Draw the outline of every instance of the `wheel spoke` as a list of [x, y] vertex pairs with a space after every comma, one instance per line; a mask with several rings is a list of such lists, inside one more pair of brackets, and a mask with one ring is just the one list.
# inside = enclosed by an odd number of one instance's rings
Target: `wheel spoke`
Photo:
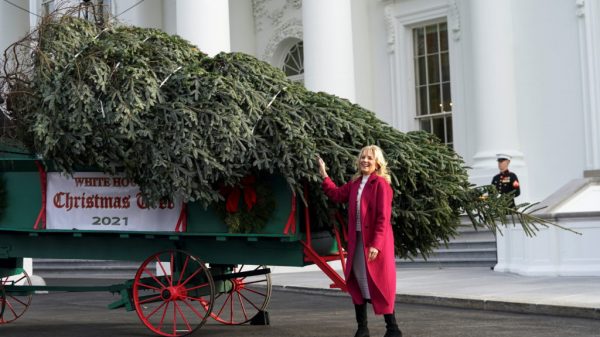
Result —
[[177, 302], [174, 302], [175, 307], [179, 313], [179, 314], [182, 318], [183, 321], [187, 328], [187, 332], [192, 331], [192, 329], [189, 323], [179, 305]]
[[149, 318], [155, 314], [158, 310], [166, 304], [168, 304], [168, 302], [162, 302], [159, 306], [155, 308], [152, 312], [147, 315], [146, 317]]
[[142, 286], [149, 289], [160, 291], [161, 289], [157, 287], [140, 282], [137, 282], [136, 285]]
[[172, 286], [172, 281], [166, 271], [163, 265], [163, 263], [157, 256], [156, 258], [157, 262], [160, 267], [161, 271], [162, 269], [163, 274], [168, 282], [169, 286]]
[[186, 258], [183, 266], [181, 270], [180, 275], [177, 281], [177, 285], [180, 285], [181, 283], [182, 278], [183, 280], [184, 273], [187, 267], [190, 256], [186, 256]]
[[[200, 318], [204, 319], [205, 317], [204, 315], [198, 312], [196, 308], [195, 308], [185, 299], [183, 299], [182, 302], [186, 304], [190, 309], [191, 310]], [[208, 302], [204, 301], [205, 303], [200, 302], [202, 306], [208, 305], [206, 303]], [[207, 307], [206, 309], [208, 309]]]
[[28, 305], [24, 302], [15, 297], [16, 296], [9, 295], [10, 298], [15, 301], [24, 306]]
[[[210, 272], [201, 260], [181, 250], [172, 249], [157, 253], [146, 259], [138, 269], [133, 284], [133, 300], [137, 314], [144, 325], [157, 334], [170, 337], [180, 337], [188, 334], [205, 324], [207, 317], [210, 313], [215, 294], [214, 284]], [[195, 294], [204, 293], [204, 297]], [[193, 286], [188, 288], [185, 284]]]
[[238, 299], [240, 303], [240, 306], [244, 316], [245, 320], [248, 320], [248, 318], [246, 310], [244, 306], [244, 304], [242, 300], [241, 294], [238, 291], [237, 293]]
[[15, 318], [18, 316], [16, 311], [15, 310], [13, 306], [10, 302], [6, 301], [5, 304], [6, 302], [6, 308], [8, 308], [12, 313]]
[[204, 283], [193, 287], [187, 288], [185, 288], [189, 291], [198, 289], [203, 288], [211, 285], [208, 283]]
[[161, 319], [160, 319], [158, 327], [159, 330], [163, 330], [162, 329], [164, 322], [169, 306], [170, 302], [166, 302], [165, 301], [166, 305], [162, 313]]
[[241, 290], [245, 290], [261, 296], [266, 297], [267, 295], [266, 293], [262, 293], [258, 291], [254, 290], [250, 288], [244, 288]]
[[148, 268], [144, 268], [143, 272], [147, 274], [153, 279], [161, 286], [164, 288], [166, 288], [166, 287], [151, 271], [150, 272]]
[[221, 314], [223, 310], [225, 307], [225, 306], [230, 299], [231, 298], [231, 294], [230, 292], [227, 296], [227, 297], [220, 310], [217, 315], [217, 316], [221, 316]]
[[173, 336], [176, 336], [177, 334], [177, 313], [176, 302], [173, 302], [174, 306], [173, 307]]
[[142, 300], [138, 303], [143, 304], [144, 304], [152, 302], [156, 302], [157, 298], [159, 301], [161, 298], [160, 294], [155, 296]]
[[188, 282], [199, 273], [203, 270], [199, 269], [197, 270], [191, 275], [182, 283], [179, 285], [184, 285]]
[[260, 283], [264, 283], [267, 281], [265, 280], [258, 280], [256, 281], [246, 282], [242, 283], [245, 285], [256, 284]]
[[255, 305], [252, 301], [242, 294], [241, 293], [237, 293], [240, 295], [247, 301], [256, 309], [259, 311], [261, 311], [261, 309]]

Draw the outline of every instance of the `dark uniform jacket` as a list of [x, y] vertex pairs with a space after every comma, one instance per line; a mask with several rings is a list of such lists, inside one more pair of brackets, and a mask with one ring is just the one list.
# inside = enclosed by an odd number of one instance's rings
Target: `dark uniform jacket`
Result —
[[[515, 197], [520, 196], [520, 185], [516, 174], [507, 170], [500, 173], [493, 177], [492, 181], [492, 185], [496, 187], [499, 192], [503, 194], [508, 193], [515, 191], [513, 195]], [[514, 207], [514, 200], [513, 205]]]

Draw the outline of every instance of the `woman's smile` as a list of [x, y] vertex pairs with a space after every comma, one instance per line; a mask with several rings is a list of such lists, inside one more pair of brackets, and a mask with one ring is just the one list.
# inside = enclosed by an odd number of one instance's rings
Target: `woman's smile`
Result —
[[369, 175], [372, 173], [376, 170], [376, 162], [374, 157], [373, 154], [368, 151], [364, 151], [366, 152], [361, 155], [360, 162], [360, 170], [363, 175]]

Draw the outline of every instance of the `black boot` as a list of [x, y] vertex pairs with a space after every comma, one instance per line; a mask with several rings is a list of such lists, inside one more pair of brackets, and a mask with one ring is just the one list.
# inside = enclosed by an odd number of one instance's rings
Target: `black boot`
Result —
[[396, 322], [395, 313], [391, 313], [393, 314], [386, 314], [385, 313], [384, 318], [386, 325], [386, 332], [384, 336], [385, 337], [402, 337], [402, 333], [398, 326]]
[[356, 319], [358, 326], [358, 328], [356, 332], [354, 337], [370, 337], [368, 328], [367, 323], [367, 305], [368, 304], [364, 303], [360, 305], [355, 305]]

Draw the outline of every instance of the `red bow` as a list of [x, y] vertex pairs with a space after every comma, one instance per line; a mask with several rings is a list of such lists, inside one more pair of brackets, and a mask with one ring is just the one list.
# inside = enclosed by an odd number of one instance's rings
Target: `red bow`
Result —
[[234, 213], [238, 211], [240, 197], [243, 189], [244, 201], [249, 212], [255, 204], [257, 199], [255, 186], [256, 178], [253, 176], [247, 176], [240, 181], [241, 186], [227, 187], [222, 190], [222, 194], [226, 197], [226, 209], [228, 213]]

